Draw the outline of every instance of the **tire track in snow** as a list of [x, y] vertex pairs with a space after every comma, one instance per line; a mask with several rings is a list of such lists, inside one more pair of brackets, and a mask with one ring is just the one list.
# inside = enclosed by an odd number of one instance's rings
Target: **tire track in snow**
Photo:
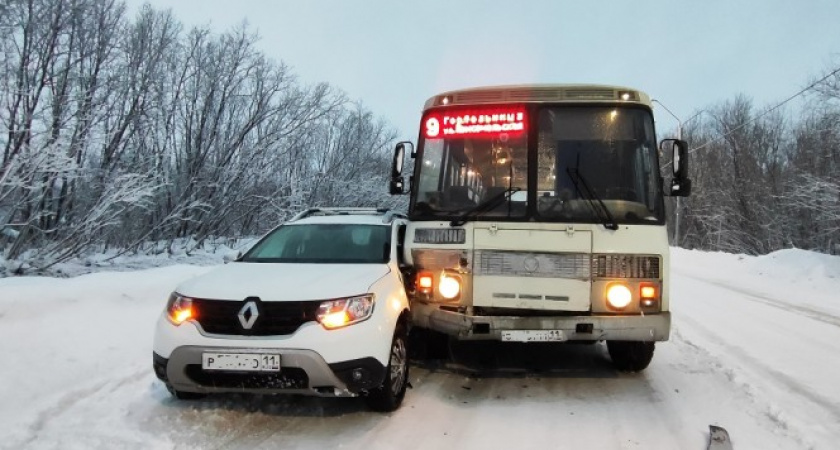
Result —
[[263, 415], [259, 415], [252, 413], [240, 418], [245, 420], [239, 420], [236, 434], [231, 438], [212, 448], [217, 450], [226, 449], [255, 449], [265, 444], [271, 439], [281, 433], [284, 429], [297, 426], [298, 421], [293, 419], [288, 422], [271, 416]]
[[34, 420], [28, 427], [27, 433], [28, 437], [24, 438], [20, 448], [26, 447], [34, 442], [38, 439], [40, 433], [45, 429], [49, 422], [59, 417], [86, 399], [110, 387], [112, 389], [121, 387], [133, 381], [144, 378], [148, 374], [148, 369], [144, 369], [140, 370], [136, 370], [127, 375], [114, 379], [106, 379], [90, 385], [86, 387], [73, 390], [63, 395], [51, 406], [45, 408], [38, 412]]
[[[365, 411], [359, 403], [349, 398], [322, 398], [302, 396], [288, 396], [220, 394], [221, 403], [210, 399], [198, 400], [194, 406], [200, 411], [218, 411], [224, 419], [216, 423], [204, 423], [210, 427], [199, 434], [204, 442], [215, 430], [224, 433], [214, 437], [199, 446], [216, 450], [227, 449], [233, 450], [246, 449], [252, 450], [277, 448], [277, 442], [284, 442], [283, 448], [294, 449], [324, 448], [329, 445], [329, 435], [321, 435], [322, 426], [319, 424], [325, 420], [331, 421], [338, 418], [338, 422], [343, 426], [350, 422], [359, 425], [358, 430], [365, 430], [367, 417], [376, 417], [369, 414], [356, 414]], [[224, 428], [231, 422], [236, 422], [236, 428]], [[313, 439], [303, 440], [297, 439], [302, 435]]]
[[834, 423], [840, 423], [840, 406], [825, 399], [805, 385], [791, 377], [771, 367], [756, 359], [739, 347], [731, 345], [717, 334], [700, 323], [687, 315], [680, 316], [680, 321], [688, 323], [697, 331], [704, 335], [705, 338], [721, 346], [730, 354], [740, 361], [750, 366], [760, 372], [767, 375], [778, 383], [797, 395], [821, 407], [833, 417]]
[[[701, 372], [709, 374], [717, 374], [724, 377], [730, 382], [740, 385], [743, 389], [738, 392], [759, 409], [754, 410], [761, 414], [775, 426], [774, 431], [796, 442], [797, 448], [813, 450], [817, 447], [810, 441], [806, 433], [801, 432], [779, 415], [772, 405], [767, 403], [755, 390], [753, 386], [738, 380], [738, 375], [735, 369], [723, 365], [719, 358], [714, 357], [711, 352], [707, 349], [684, 336], [679, 328], [675, 326], [672, 330], [671, 341], [675, 345], [684, 347], [685, 350], [704, 362], [700, 366], [706, 368]], [[716, 425], [727, 425], [724, 423], [712, 423]]]
[[840, 317], [834, 316], [826, 312], [821, 311], [803, 306], [789, 304], [752, 291], [715, 280], [711, 280], [679, 271], [674, 271], [681, 276], [741, 294], [744, 299], [776, 308], [788, 312], [840, 328]]

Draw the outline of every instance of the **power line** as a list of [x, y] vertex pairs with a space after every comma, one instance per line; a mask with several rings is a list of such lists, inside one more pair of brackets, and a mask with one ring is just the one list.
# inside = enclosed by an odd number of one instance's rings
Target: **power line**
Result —
[[699, 146], [689, 150], [689, 154], [693, 153], [708, 146], [713, 143], [721, 140], [750, 124], [755, 122], [800, 96], [812, 89], [817, 85], [838, 73], [840, 73], [840, 66], [825, 76], [809, 85], [793, 95], [771, 108], [724, 134], [716, 138], [710, 140]]

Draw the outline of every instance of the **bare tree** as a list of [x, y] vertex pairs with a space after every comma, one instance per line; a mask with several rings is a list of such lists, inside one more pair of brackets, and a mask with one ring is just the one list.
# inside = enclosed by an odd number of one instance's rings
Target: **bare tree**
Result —
[[0, 241], [5, 259], [21, 261], [42, 269], [95, 248], [111, 246], [131, 252], [150, 240], [188, 238], [199, 243], [210, 236], [256, 234], [310, 205], [340, 204], [397, 205], [386, 193], [387, 164], [394, 135], [387, 123], [327, 84], [302, 85], [282, 62], [270, 61], [256, 47], [258, 36], [244, 25], [219, 35], [201, 27], [185, 31], [172, 14], [144, 6], [135, 17], [127, 17], [124, 5], [117, 0], [9, 0], [2, 5], [0, 27], [10, 31], [0, 36], [0, 147]]

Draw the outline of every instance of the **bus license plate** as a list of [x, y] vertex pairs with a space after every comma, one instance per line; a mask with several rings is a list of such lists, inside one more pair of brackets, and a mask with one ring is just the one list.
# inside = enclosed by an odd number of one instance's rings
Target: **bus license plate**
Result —
[[258, 372], [280, 372], [280, 355], [276, 354], [238, 353], [203, 353], [202, 358], [202, 369], [207, 370], [235, 371]]
[[501, 340], [505, 342], [562, 342], [568, 340], [562, 330], [508, 330], [501, 333]]

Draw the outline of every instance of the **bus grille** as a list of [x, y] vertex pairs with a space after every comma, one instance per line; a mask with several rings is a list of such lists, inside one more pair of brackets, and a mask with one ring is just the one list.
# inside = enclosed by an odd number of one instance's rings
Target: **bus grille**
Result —
[[587, 99], [608, 100], [613, 100], [617, 98], [616, 90], [610, 89], [566, 89], [564, 97], [569, 100], [583, 100]]
[[476, 250], [474, 272], [478, 276], [513, 276], [574, 279], [607, 278], [636, 278], [661, 279], [661, 266], [660, 257], [655, 255], [608, 254], [562, 253], [543, 253], [485, 250]]
[[476, 250], [475, 255], [475, 275], [494, 276], [516, 276], [550, 278], [585, 279], [590, 279], [590, 258], [588, 254], [538, 253], [483, 250]]
[[611, 255], [597, 254], [592, 256], [592, 270], [593, 278], [643, 278], [660, 279], [661, 275], [660, 266], [660, 259], [658, 256], [636, 255]]

